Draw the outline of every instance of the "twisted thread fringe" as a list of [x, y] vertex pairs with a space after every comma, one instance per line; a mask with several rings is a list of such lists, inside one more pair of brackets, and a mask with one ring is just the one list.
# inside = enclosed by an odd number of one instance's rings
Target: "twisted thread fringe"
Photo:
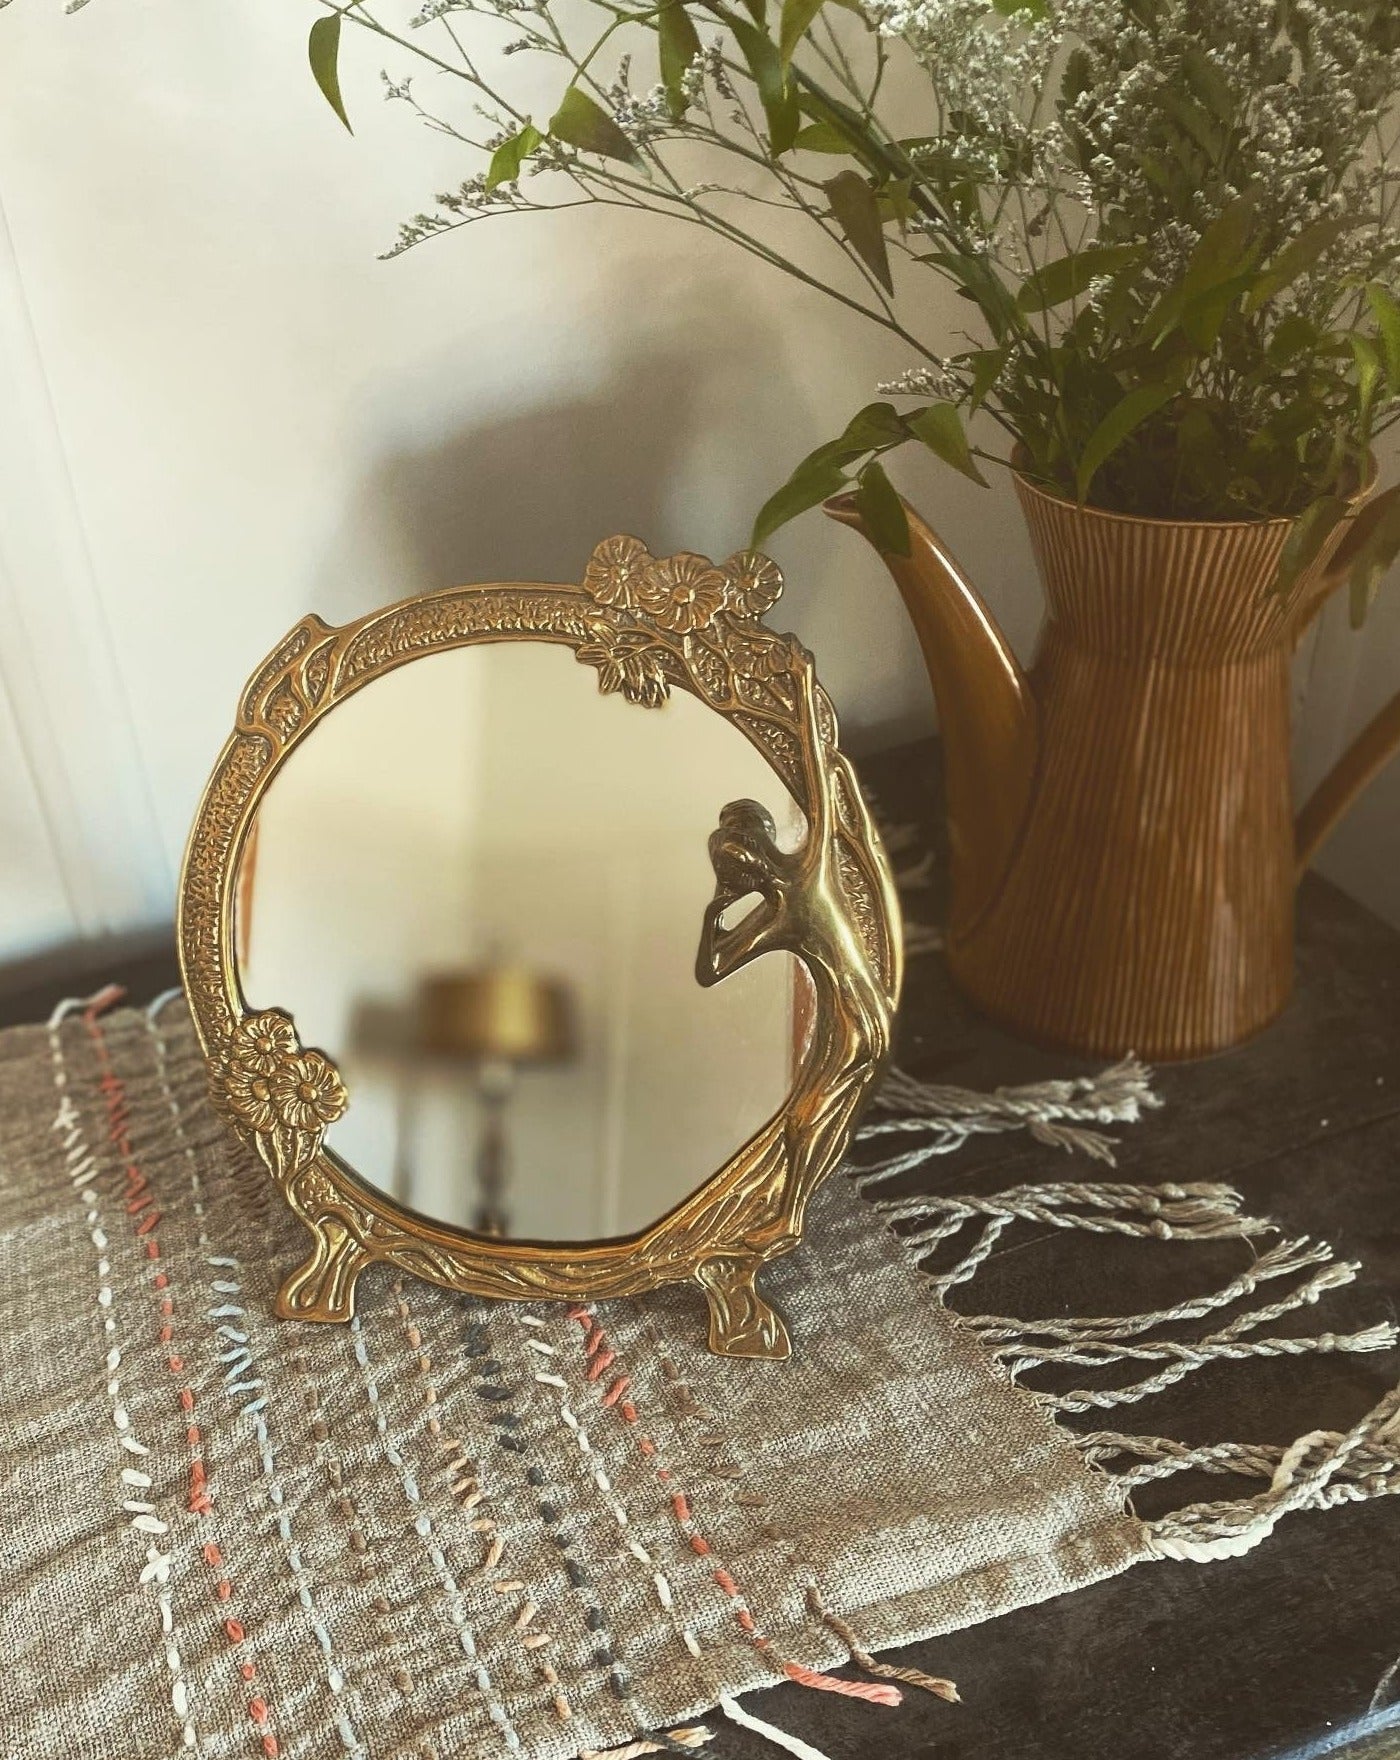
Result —
[[1314, 1431], [1298, 1439], [1280, 1455], [1267, 1491], [1251, 1499], [1190, 1505], [1146, 1525], [1149, 1544], [1155, 1555], [1198, 1562], [1243, 1555], [1269, 1535], [1283, 1515], [1299, 1509], [1322, 1508], [1395, 1492], [1400, 1449], [1400, 1387], [1396, 1387], [1346, 1433]]
[[[1188, 1471], [1272, 1481], [1288, 1449], [1278, 1445], [1223, 1442], [1193, 1448], [1168, 1438], [1110, 1432], [1096, 1432], [1074, 1438], [1088, 1463], [1101, 1466], [1131, 1456], [1138, 1464], [1115, 1472], [1115, 1480], [1127, 1489]], [[1400, 1455], [1381, 1438], [1369, 1437], [1340, 1465], [1326, 1491], [1327, 1505], [1400, 1493]], [[1335, 1444], [1342, 1437], [1340, 1432], [1317, 1432], [1318, 1444]]]
[[955, 1683], [947, 1678], [932, 1676], [913, 1667], [894, 1665], [880, 1662], [865, 1649], [857, 1635], [847, 1623], [827, 1608], [817, 1586], [811, 1585], [808, 1590], [807, 1599], [812, 1610], [835, 1634], [846, 1647], [854, 1664], [872, 1674], [924, 1690], [950, 1703], [961, 1702]]
[[[1368, 1352], [1393, 1348], [1400, 1330], [1388, 1320], [1348, 1333], [1259, 1336], [1262, 1329], [1355, 1280], [1357, 1261], [1335, 1261], [1331, 1245], [1304, 1236], [1276, 1241], [1224, 1285], [1167, 1307], [1120, 1315], [1035, 1319], [990, 1314], [956, 1315], [958, 1324], [974, 1332], [1015, 1383], [1034, 1369], [1152, 1365], [1150, 1372], [1116, 1385], [1058, 1391], [1024, 1388], [1028, 1396], [1057, 1416], [1136, 1403], [1212, 1363], [1311, 1354]], [[1398, 1386], [1347, 1432], [1314, 1431], [1285, 1446], [1229, 1443], [1190, 1447], [1166, 1438], [1109, 1431], [1070, 1436], [1089, 1464], [1112, 1473], [1127, 1497], [1137, 1485], [1190, 1470], [1267, 1480], [1267, 1489], [1249, 1498], [1191, 1504], [1143, 1525], [1148, 1546], [1154, 1556], [1198, 1561], [1241, 1555], [1264, 1540], [1285, 1513], [1400, 1493], [1400, 1393]], [[945, 1301], [950, 1290], [971, 1281], [1009, 1229], [1021, 1222], [1094, 1234], [1111, 1233], [1159, 1241], [1252, 1238], [1275, 1230], [1275, 1223], [1243, 1213], [1241, 1195], [1228, 1186], [1204, 1183], [1149, 1186], [1078, 1182], [1025, 1185], [991, 1196], [927, 1196], [874, 1202], [908, 1252], [920, 1260], [943, 1243], [965, 1237], [961, 1255], [948, 1269], [920, 1271]], [[1286, 1278], [1298, 1279], [1278, 1297], [1244, 1308], [1202, 1337], [1182, 1337], [1178, 1329], [1258, 1296], [1262, 1286]], [[888, 1176], [886, 1167], [854, 1175], [861, 1188]]]
[[1131, 1056], [1097, 1075], [980, 1092], [951, 1085], [924, 1083], [895, 1068], [887, 1075], [875, 1104], [877, 1111], [899, 1114], [867, 1124], [858, 1134], [861, 1141], [897, 1137], [919, 1137], [918, 1146], [862, 1168], [864, 1178], [892, 1177], [922, 1165], [931, 1158], [955, 1152], [972, 1136], [1025, 1129], [1039, 1142], [1071, 1152], [1079, 1152], [1111, 1165], [1115, 1162], [1113, 1138], [1089, 1126], [1138, 1121], [1144, 1111], [1161, 1105], [1152, 1089], [1149, 1069]]
[[583, 1749], [578, 1760], [639, 1760], [642, 1756], [664, 1752], [690, 1752], [712, 1741], [712, 1732], [702, 1724], [670, 1731], [664, 1736], [638, 1738], [623, 1745], [605, 1750]]

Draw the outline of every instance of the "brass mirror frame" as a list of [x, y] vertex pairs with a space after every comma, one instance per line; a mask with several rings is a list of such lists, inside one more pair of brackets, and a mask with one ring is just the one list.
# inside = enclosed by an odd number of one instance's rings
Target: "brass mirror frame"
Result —
[[[312, 614], [300, 621], [252, 676], [196, 814], [182, 872], [178, 934], [183, 979], [217, 1107], [250, 1144], [314, 1242], [306, 1260], [285, 1279], [276, 1304], [280, 1316], [331, 1322], [351, 1318], [357, 1277], [377, 1261], [470, 1295], [531, 1300], [618, 1297], [693, 1278], [709, 1299], [711, 1349], [722, 1355], [779, 1359], [791, 1353], [786, 1325], [754, 1288], [760, 1264], [798, 1245], [809, 1195], [842, 1158], [857, 1114], [885, 1065], [903, 970], [898, 905], [890, 870], [807, 650], [759, 621], [781, 592], [782, 576], [770, 559], [746, 551], [718, 565], [691, 553], [655, 559], [636, 538], [612, 537], [596, 547], [580, 585], [505, 583], [447, 589], [400, 602], [334, 629]], [[804, 964], [815, 992], [808, 1041], [785, 1105], [697, 1190], [650, 1227], [625, 1239], [551, 1245], [492, 1240], [416, 1216], [367, 1183], [322, 1143], [348, 1099], [332, 1060], [300, 1045], [293, 1019], [278, 1008], [252, 1012], [241, 991], [235, 951], [235, 895], [242, 853], [260, 800], [288, 757], [336, 705], [392, 669], [426, 655], [483, 642], [520, 640], [562, 644], [598, 673], [599, 688], [644, 707], [661, 705], [674, 687], [687, 690], [746, 734], [794, 796], [807, 818], [806, 842], [792, 854], [777, 849], [769, 816], [753, 802], [730, 803], [709, 843], [717, 890], [702, 927], [696, 977], [709, 985], [768, 950], [787, 950]], [[730, 906], [756, 891], [762, 902], [731, 928], [722, 921]]]

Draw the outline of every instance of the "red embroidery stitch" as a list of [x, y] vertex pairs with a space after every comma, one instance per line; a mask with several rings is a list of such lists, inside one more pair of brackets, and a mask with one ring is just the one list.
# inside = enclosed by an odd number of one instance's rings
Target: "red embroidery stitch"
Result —
[[[804, 1686], [886, 1706], [897, 1706], [903, 1702], [899, 1689], [881, 1684], [848, 1681], [782, 1659], [759, 1630], [734, 1577], [720, 1566], [713, 1573], [715, 1582], [730, 1600], [735, 1621], [749, 1639], [786, 1677]], [[617, 1360], [617, 1352], [608, 1346], [603, 1328], [581, 1306], [570, 1310], [570, 1317], [580, 1320], [586, 1340], [584, 1355], [586, 1380], [596, 1382], [603, 1366]], [[668, 1494], [672, 1513], [691, 1550], [700, 1557], [712, 1556], [712, 1547], [698, 1526], [687, 1493], [678, 1489]], [[639, 1451], [650, 1458], [656, 1454], [656, 1445], [647, 1435], [635, 1437]], [[663, 1465], [656, 1467], [658, 1480], [665, 1486], [674, 1478], [669, 1468]], [[631, 1424], [625, 1407], [618, 1415]], [[605, 1394], [599, 1404], [612, 1406]]]
[[[138, 1163], [127, 1128], [130, 1111], [123, 1085], [112, 1067], [105, 1035], [96, 1016], [123, 993], [103, 991], [82, 1014], [102, 1073], [99, 1084], [108, 1106], [109, 1137], [121, 1158], [128, 1192], [125, 1210], [135, 1219], [134, 1234], [152, 1263], [161, 1257], [155, 1231], [162, 1219], [147, 1178]], [[190, 1458], [190, 1512], [205, 1519], [213, 1512], [212, 1494], [208, 1491], [202, 1432], [196, 1423], [189, 1423], [185, 1432]], [[261, 1735], [261, 1748], [268, 1760], [275, 1760], [280, 1748], [270, 1726], [270, 1712], [265, 1698], [255, 1695], [248, 1703], [249, 1717]], [[232, 1599], [233, 1589], [218, 1542], [209, 1540], [200, 1551], [211, 1571], [219, 1572], [213, 1587], [215, 1597], [224, 1603]], [[246, 1630], [238, 1620], [230, 1618], [221, 1623], [231, 1647], [246, 1642]], [[194, 1392], [187, 1383], [178, 1389], [178, 1404], [187, 1415], [195, 1408]], [[165, 1359], [172, 1376], [184, 1374], [184, 1360], [172, 1351]], [[256, 1677], [255, 1662], [246, 1660], [237, 1665], [242, 1679], [250, 1684]], [[162, 1316], [169, 1317], [176, 1311], [173, 1296], [164, 1296], [157, 1305]], [[154, 1290], [167, 1290], [170, 1280], [164, 1272], [155, 1272], [150, 1279]], [[173, 1338], [173, 1325], [161, 1327], [162, 1344]]]

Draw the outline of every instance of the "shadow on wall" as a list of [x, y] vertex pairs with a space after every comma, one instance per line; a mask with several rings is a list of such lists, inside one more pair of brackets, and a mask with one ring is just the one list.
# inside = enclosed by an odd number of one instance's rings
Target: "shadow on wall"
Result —
[[[654, 543], [667, 524], [667, 499], [681, 465], [698, 367], [693, 352], [678, 350], [620, 362], [596, 388], [514, 414], [507, 413], [383, 455], [366, 476], [328, 550], [316, 599], [337, 621], [356, 617], [391, 599], [469, 582], [578, 579], [593, 543], [614, 531], [631, 530]], [[362, 558], [377, 559], [372, 575], [366, 576]]]
[[[383, 460], [362, 492], [371, 515], [400, 524], [400, 544], [414, 559], [414, 580], [404, 591], [427, 590], [473, 581], [578, 579], [592, 541], [622, 528], [647, 536], [662, 527], [667, 484], [675, 469], [688, 395], [687, 363], [677, 357], [659, 371], [655, 363], [595, 397], [539, 408], [452, 436], [431, 449], [400, 452]], [[651, 437], [645, 448], [636, 444], [639, 431]], [[372, 595], [355, 613], [373, 608]]]
[[[630, 320], [646, 262], [620, 257], [570, 324], [587, 360], [557, 359], [551, 401], [513, 410], [510, 383], [481, 386], [442, 414], [436, 435], [385, 445], [383, 422], [364, 412], [372, 460], [325, 548], [311, 600], [329, 621], [347, 621], [393, 599], [473, 580], [577, 580], [594, 542], [630, 530], [659, 554], [685, 548], [720, 557], [746, 545], [756, 509], [807, 449], [836, 431], [892, 365], [821, 300], [780, 326], [744, 302], [724, 275], [691, 277], [648, 314], [646, 329]], [[881, 565], [864, 544], [812, 512], [777, 534], [768, 546], [790, 582], [776, 624], [798, 630], [814, 649], [854, 746], [931, 730], [931, 699], [912, 629]], [[928, 499], [919, 460], [910, 460], [911, 494]], [[980, 504], [956, 525], [981, 533], [986, 513]], [[451, 384], [451, 364], [443, 360], [441, 382]]]

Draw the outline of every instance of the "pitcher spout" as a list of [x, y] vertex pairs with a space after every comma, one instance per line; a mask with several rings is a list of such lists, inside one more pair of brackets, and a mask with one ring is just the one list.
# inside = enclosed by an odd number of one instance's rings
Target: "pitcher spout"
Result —
[[1035, 704], [1028, 681], [993, 617], [936, 534], [905, 504], [911, 542], [908, 556], [883, 551], [863, 520], [854, 495], [842, 495], [824, 504], [827, 515], [861, 532], [879, 553], [905, 602], [919, 640], [938, 707], [942, 741], [951, 860], [948, 936], [951, 944], [967, 936], [995, 897], [1011, 863], [1032, 796], [1037, 765], [1038, 735]]

